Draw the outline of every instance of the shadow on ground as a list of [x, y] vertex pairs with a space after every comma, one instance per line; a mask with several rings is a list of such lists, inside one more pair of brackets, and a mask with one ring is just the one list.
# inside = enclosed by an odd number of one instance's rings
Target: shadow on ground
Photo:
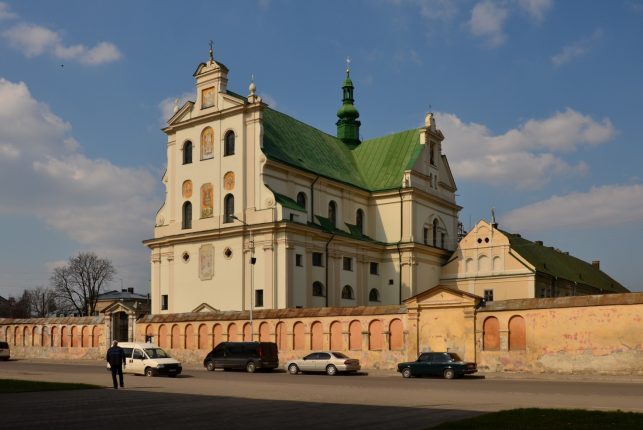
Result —
[[255, 428], [288, 430], [293, 429], [325, 429], [366, 428], [370, 430], [387, 429], [422, 429], [447, 421], [480, 415], [481, 412], [432, 408], [432, 404], [421, 407], [400, 407], [266, 400], [211, 396], [159, 393], [152, 392], [105, 389], [9, 394], [0, 395], [3, 429], [98, 429], [129, 428], [198, 429], [211, 428], [240, 429]]

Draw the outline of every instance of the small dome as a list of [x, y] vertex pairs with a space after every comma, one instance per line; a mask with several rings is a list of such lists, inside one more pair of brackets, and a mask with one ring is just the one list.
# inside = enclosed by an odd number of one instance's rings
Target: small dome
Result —
[[339, 118], [346, 119], [350, 118], [355, 119], [359, 117], [359, 113], [355, 107], [354, 105], [346, 103], [347, 104], [343, 104], [337, 112], [337, 115]]

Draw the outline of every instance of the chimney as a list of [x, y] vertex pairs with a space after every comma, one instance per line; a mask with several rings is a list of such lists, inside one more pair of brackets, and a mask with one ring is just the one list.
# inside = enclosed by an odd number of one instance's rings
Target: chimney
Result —
[[132, 287], [128, 287], [127, 290], [128, 293], [134, 293], [134, 288]]
[[541, 246], [543, 246], [543, 241], [538, 240], [534, 242], [536, 243], [534, 244]]
[[598, 260], [593, 260], [591, 264], [592, 264], [593, 267], [599, 270], [600, 270], [600, 261]]

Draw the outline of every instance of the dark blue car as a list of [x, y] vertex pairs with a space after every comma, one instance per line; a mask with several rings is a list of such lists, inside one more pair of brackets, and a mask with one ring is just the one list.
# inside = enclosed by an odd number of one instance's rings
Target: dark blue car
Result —
[[396, 370], [401, 373], [404, 378], [424, 376], [440, 376], [446, 379], [450, 379], [477, 372], [477, 368], [476, 363], [470, 362], [464, 362], [456, 353], [442, 352], [427, 352], [421, 353], [416, 361], [412, 362], [399, 363]]

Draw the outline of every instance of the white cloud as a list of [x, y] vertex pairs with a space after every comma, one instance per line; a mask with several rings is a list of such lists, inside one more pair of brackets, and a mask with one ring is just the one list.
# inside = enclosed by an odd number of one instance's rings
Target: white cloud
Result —
[[262, 98], [263, 102], [267, 104], [273, 109], [277, 109], [278, 105], [277, 101], [274, 97], [269, 94], [265, 93], [261, 92], [263, 93], [259, 93], [260, 97]]
[[503, 31], [503, 26], [508, 14], [507, 9], [489, 0], [485, 0], [476, 4], [471, 11], [471, 17], [467, 24], [472, 34], [484, 38], [489, 46], [494, 47], [501, 45], [505, 42], [506, 37]]
[[162, 100], [158, 105], [161, 112], [161, 123], [164, 124], [174, 115], [175, 111], [175, 107], [179, 109], [189, 100], [194, 97], [194, 92], [185, 92], [177, 97], [168, 97]]
[[114, 44], [106, 42], [101, 42], [94, 47], [88, 50], [80, 57], [80, 61], [84, 64], [91, 65], [97, 65], [119, 60], [122, 55], [118, 49]]
[[57, 46], [60, 42], [60, 38], [57, 33], [43, 27], [31, 24], [19, 24], [4, 32], [3, 35], [9, 42], [11, 46], [20, 50], [25, 56], [29, 58], [40, 55], [48, 49]]
[[503, 216], [501, 222], [511, 230], [518, 231], [545, 231], [557, 228], [590, 228], [611, 226], [643, 220], [643, 185], [637, 184], [633, 185], [610, 185], [593, 188], [586, 192], [578, 192], [560, 196], [554, 196], [549, 199], [531, 204], [514, 210]]
[[5, 20], [14, 19], [18, 17], [18, 15], [14, 13], [9, 10], [10, 9], [8, 4], [4, 2], [0, 2], [0, 21]]
[[585, 175], [589, 169], [583, 161], [571, 165], [559, 155], [574, 151], [583, 146], [603, 144], [614, 137], [615, 131], [609, 119], [605, 118], [598, 122], [569, 108], [542, 120], [530, 119], [520, 126], [496, 136], [485, 125], [473, 123], [464, 123], [455, 114], [441, 113], [436, 114], [438, 125], [444, 132], [447, 138], [444, 144], [444, 150], [448, 157], [455, 176], [462, 180], [477, 181], [489, 184], [510, 186], [520, 189], [533, 189], [542, 187], [555, 175]]
[[79, 44], [67, 46], [62, 43], [60, 35], [54, 31], [44, 27], [33, 24], [23, 23], [13, 27], [3, 33], [4, 38], [8, 41], [11, 46], [21, 51], [28, 59], [37, 56], [48, 53], [61, 60], [75, 60], [87, 65], [98, 65], [119, 60], [123, 56], [116, 46], [108, 42], [101, 42], [92, 48]]
[[271, 4], [271, 0], [258, 0], [258, 5], [259, 3], [260, 8], [264, 9], [268, 9], [269, 8]]
[[563, 47], [559, 53], [551, 57], [551, 62], [557, 67], [558, 67], [571, 61], [588, 53], [596, 41], [602, 39], [603, 35], [603, 31], [600, 29], [596, 29], [590, 37], [587, 37], [572, 43]]
[[530, 15], [534, 20], [539, 21], [543, 21], [545, 15], [552, 6], [552, 0], [518, 0], [518, 5]]
[[[160, 203], [157, 187], [160, 182], [148, 169], [117, 166], [107, 160], [90, 158], [80, 152], [81, 146], [71, 135], [71, 125], [52, 113], [47, 105], [34, 99], [25, 84], [0, 79], [0, 196], [0, 215], [15, 215], [35, 219], [79, 243], [79, 251], [93, 251], [112, 260], [124, 278], [148, 279], [146, 267], [149, 263], [148, 255], [140, 241], [152, 235], [154, 215]], [[19, 148], [18, 157], [12, 148]]]

